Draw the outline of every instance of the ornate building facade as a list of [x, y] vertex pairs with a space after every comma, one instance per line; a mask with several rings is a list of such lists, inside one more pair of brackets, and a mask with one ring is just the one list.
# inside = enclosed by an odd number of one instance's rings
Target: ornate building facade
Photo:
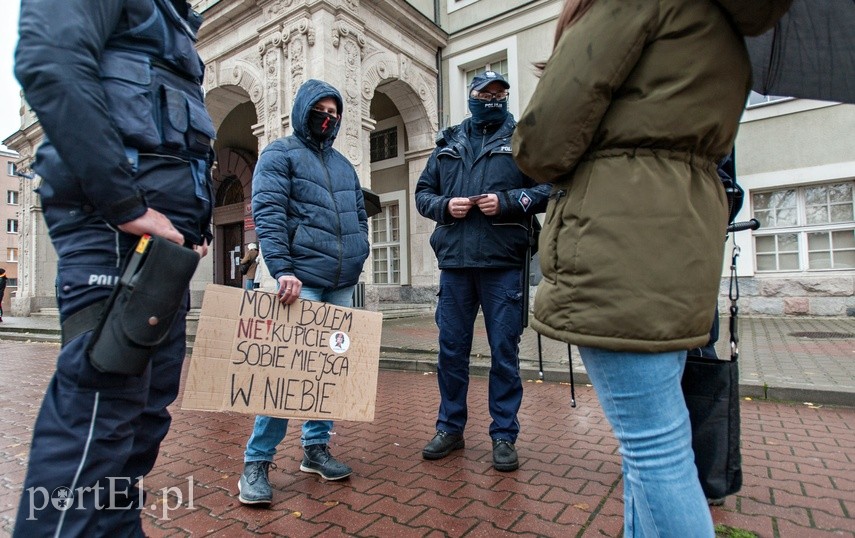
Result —
[[[310, 78], [323, 79], [338, 88], [344, 97], [344, 121], [335, 145], [355, 165], [363, 185], [380, 195], [382, 210], [370, 223], [372, 251], [363, 273], [368, 308], [388, 303], [432, 304], [439, 275], [428, 239], [434, 225], [416, 213], [413, 196], [415, 185], [433, 148], [436, 132], [465, 118], [467, 82], [486, 68], [503, 73], [511, 84], [509, 108], [518, 117], [538, 82], [532, 65], [549, 57], [556, 18], [563, 2], [557, 0], [198, 0], [191, 3], [205, 18], [197, 43], [206, 67], [206, 103], [217, 130], [215, 179], [214, 244], [192, 281], [193, 305], [199, 306], [204, 286], [212, 283], [240, 286], [236, 262], [246, 244], [256, 239], [250, 204], [252, 173], [259, 152], [272, 140], [291, 133], [291, 103], [301, 83]], [[793, 240], [785, 220], [774, 221], [784, 229], [739, 233], [735, 239], [743, 247], [739, 274], [745, 276], [743, 312], [777, 313], [848, 315], [855, 300], [855, 268], [849, 262], [855, 255], [855, 219], [852, 208], [855, 159], [849, 146], [834, 144], [824, 148], [822, 140], [848, 140], [842, 133], [855, 119], [852, 105], [836, 105], [836, 122], [822, 124], [810, 119], [829, 112], [820, 107], [797, 114], [770, 104], [762, 114], [748, 112], [737, 145], [737, 171], [746, 174], [748, 194], [742, 216], [770, 216], [778, 204], [796, 204], [804, 212], [806, 190], [794, 198], [785, 195], [765, 196], [779, 182], [786, 186], [825, 185], [837, 219], [824, 225], [829, 247], [817, 255], [821, 240], [805, 222], [797, 229], [796, 244], [804, 243], [799, 264], [786, 257]], [[19, 285], [13, 307], [19, 315], [54, 306], [55, 257], [44, 227], [37, 196], [27, 187], [21, 190]], [[21, 129], [3, 142], [18, 153], [17, 167], [27, 172], [42, 134], [35, 116], [23, 105]], [[776, 133], [794, 133], [785, 144], [767, 143], [772, 124]], [[829, 127], [840, 130], [815, 137], [810, 132]], [[800, 166], [801, 176], [788, 172]], [[723, 278], [723, 300], [728, 292]], [[794, 162], [795, 154], [807, 156]]]

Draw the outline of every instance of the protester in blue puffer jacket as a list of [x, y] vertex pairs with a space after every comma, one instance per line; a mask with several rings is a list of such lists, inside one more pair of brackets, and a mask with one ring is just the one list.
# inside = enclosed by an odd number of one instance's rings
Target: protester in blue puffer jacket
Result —
[[[340, 126], [343, 108], [342, 96], [334, 87], [322, 81], [308, 80], [298, 89], [291, 115], [294, 134], [274, 141], [261, 154], [254, 173], [252, 204], [257, 233], [268, 270], [277, 281], [280, 300], [289, 305], [298, 298], [351, 307], [353, 292], [369, 252], [367, 215], [357, 174], [351, 163], [332, 146]], [[268, 477], [268, 469], [287, 428], [287, 419], [258, 415], [245, 452], [245, 468], [239, 482], [239, 500], [245, 504], [269, 504], [273, 499]], [[326, 480], [339, 480], [351, 475], [351, 468], [332, 457], [328, 448], [333, 421], [309, 420], [303, 423], [301, 441], [305, 451], [300, 471], [318, 474]]]

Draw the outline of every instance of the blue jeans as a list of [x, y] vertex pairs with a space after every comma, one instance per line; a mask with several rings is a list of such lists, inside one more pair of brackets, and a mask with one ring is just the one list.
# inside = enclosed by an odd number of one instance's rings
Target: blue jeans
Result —
[[[288, 424], [288, 419], [257, 415], [252, 434], [248, 441], [244, 459], [245, 462], [262, 461], [273, 461], [277, 445], [284, 439]], [[355, 285], [346, 288], [332, 289], [303, 287], [300, 294], [301, 299], [326, 302], [340, 306], [349, 307], [353, 306], [353, 296]], [[303, 447], [316, 444], [328, 444], [330, 440], [330, 432], [333, 427], [333, 421], [321, 420], [308, 420], [303, 423], [301, 441]]]
[[681, 379], [686, 359], [686, 352], [650, 353], [619, 352], [580, 346], [580, 353], [599, 400], [619, 442], [624, 480], [624, 534], [625, 538], [685, 536], [704, 538], [714, 536], [712, 518], [699, 481], [691, 444], [691, 426], [681, 387]]
[[244, 284], [244, 289], [249, 290], [253, 290], [254, 288], [254, 279], [248, 278], [246, 278]]
[[469, 382], [469, 367], [475, 319], [480, 305], [483, 312], [491, 354], [488, 395], [490, 413], [492, 420], [489, 430], [491, 438], [515, 442], [519, 432], [517, 414], [521, 405], [523, 390], [519, 370], [519, 347], [523, 316], [521, 269], [479, 269], [441, 270], [438, 303], [435, 319], [439, 329], [439, 350], [437, 366], [437, 376], [441, 400], [436, 425], [437, 430], [458, 434], [463, 432], [468, 418], [467, 397]]

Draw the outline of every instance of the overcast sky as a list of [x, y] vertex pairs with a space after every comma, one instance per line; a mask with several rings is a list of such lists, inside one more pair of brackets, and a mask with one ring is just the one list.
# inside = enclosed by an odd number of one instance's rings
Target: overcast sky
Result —
[[14, 48], [17, 41], [17, 27], [19, 7], [19, 0], [4, 0], [0, 12], [0, 141], [6, 139], [20, 128], [19, 110], [20, 106], [19, 94], [20, 88], [13, 74], [13, 60]]

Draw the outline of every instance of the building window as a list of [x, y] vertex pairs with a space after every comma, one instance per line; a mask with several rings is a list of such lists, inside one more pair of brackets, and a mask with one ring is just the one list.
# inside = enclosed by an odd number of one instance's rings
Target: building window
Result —
[[485, 65], [470, 69], [465, 72], [466, 87], [468, 88], [475, 76], [485, 73], [487, 71], [493, 71], [500, 74], [507, 80], [509, 75], [508, 62], [507, 58], [500, 58], [486, 63]]
[[783, 189], [752, 194], [752, 204], [753, 216], [761, 222], [761, 227], [754, 235], [756, 268], [758, 272], [813, 271], [855, 269], [855, 180], [845, 182]]
[[16, 164], [13, 162], [7, 162], [7, 175], [11, 176], [15, 176], [17, 171]]
[[372, 244], [373, 266], [373, 282], [378, 285], [387, 284], [401, 284], [401, 242], [399, 206], [397, 202], [382, 205], [382, 212], [372, 217]]
[[19, 203], [19, 195], [18, 191], [13, 190], [9, 190], [8, 192], [7, 190], [7, 203], [13, 205], [18, 205]]
[[459, 123], [469, 115], [468, 102], [469, 86], [476, 75], [491, 70], [501, 74], [510, 85], [510, 94], [508, 100], [508, 111], [518, 117], [520, 110], [518, 73], [525, 72], [527, 67], [520, 66], [516, 34], [505, 38], [492, 40], [482, 46], [448, 57], [448, 86], [450, 94], [448, 117], [443, 119], [443, 124], [451, 125]]
[[372, 132], [370, 136], [370, 163], [396, 158], [398, 155], [398, 132], [396, 126], [391, 128]]
[[7, 233], [18, 233], [18, 220], [16, 219], [7, 219]]
[[17, 262], [18, 260], [18, 249], [16, 248], [7, 248], [7, 261], [10, 262]]
[[457, 10], [472, 4], [479, 0], [448, 0], [447, 7], [448, 12], [451, 13]]

